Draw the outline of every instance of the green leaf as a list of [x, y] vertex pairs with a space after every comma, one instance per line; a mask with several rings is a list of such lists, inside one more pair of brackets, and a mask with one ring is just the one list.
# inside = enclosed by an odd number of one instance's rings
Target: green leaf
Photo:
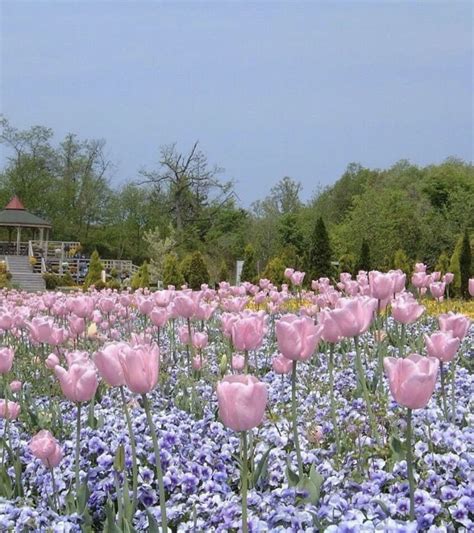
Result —
[[265, 479], [267, 474], [268, 469], [268, 465], [269, 455], [273, 447], [269, 447], [263, 455], [256, 468], [253, 477], [253, 485], [256, 486], [259, 484], [259, 481]]
[[131, 523], [133, 516], [133, 502], [131, 501], [129, 487], [127, 476], [124, 476], [123, 489], [123, 501], [124, 513], [125, 519]]
[[159, 529], [159, 525], [153, 514], [152, 514], [148, 508], [147, 507], [146, 511], [148, 518], [148, 533], [160, 533]]
[[386, 504], [382, 501], [378, 499], [373, 500], [373, 502], [378, 504], [381, 508], [384, 513], [388, 516], [389, 516], [390, 512]]
[[118, 472], [122, 472], [124, 471], [125, 459], [125, 453], [123, 444], [120, 444], [117, 449], [116, 452], [114, 462], [114, 469]]
[[87, 483], [87, 479], [86, 478], [80, 486], [77, 496], [77, 512], [81, 514], [83, 513], [86, 507], [90, 493]]
[[287, 476], [288, 483], [290, 487], [297, 486], [300, 480], [299, 479], [299, 475], [292, 471], [290, 467], [289, 462], [287, 462], [286, 474]]

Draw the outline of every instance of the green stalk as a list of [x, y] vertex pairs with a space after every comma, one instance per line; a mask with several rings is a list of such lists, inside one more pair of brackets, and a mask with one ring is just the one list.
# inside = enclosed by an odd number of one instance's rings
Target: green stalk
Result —
[[297, 425], [296, 408], [296, 373], [297, 361], [293, 361], [292, 374], [292, 408], [293, 430], [293, 435], [296, 452], [297, 456], [299, 475], [299, 479], [302, 480], [303, 478], [303, 466], [300, 447], [299, 442]]
[[410, 506], [410, 521], [415, 521], [414, 498], [415, 485], [413, 469], [412, 440], [412, 410], [408, 408], [407, 411], [407, 426], [406, 430], [407, 462], [407, 466], [409, 486]]
[[147, 420], [150, 430], [154, 448], [156, 467], [156, 472], [158, 483], [161, 514], [161, 519], [162, 533], [168, 533], [167, 523], [166, 507], [165, 494], [163, 480], [163, 474], [161, 466], [160, 451], [155, 426], [152, 418], [149, 401], [145, 393], [142, 397]]
[[446, 395], [445, 385], [444, 366], [443, 362], [441, 360], [440, 365], [441, 389], [442, 396], [443, 414], [446, 421], [447, 421], [448, 417], [448, 413]]
[[340, 444], [338, 424], [337, 420], [334, 393], [334, 344], [330, 342], [329, 361], [329, 374], [330, 396], [330, 402], [331, 416], [333, 424], [335, 436], [336, 444], [337, 456], [340, 452]]
[[247, 374], [248, 372], [248, 363], [249, 355], [248, 350], [244, 350], [244, 374]]
[[120, 390], [123, 408], [127, 424], [129, 435], [132, 454], [132, 488], [133, 494], [132, 514], [133, 516], [137, 500], [137, 478], [138, 472], [136, 450], [136, 441], [134, 435], [132, 423], [129, 410], [127, 405], [123, 387], [121, 385]]
[[380, 443], [380, 438], [378, 433], [376, 421], [373, 412], [370, 400], [370, 397], [366, 381], [362, 363], [359, 344], [357, 335], [354, 339], [356, 355], [355, 360], [356, 370], [358, 375], [358, 379], [360, 384], [362, 388], [363, 395], [367, 410], [372, 433], [376, 440], [379, 445]]
[[79, 462], [80, 458], [80, 441], [81, 419], [81, 403], [78, 403], [77, 406], [76, 431], [76, 439], [75, 462], [75, 476], [76, 494], [76, 498], [79, 494], [80, 482], [80, 466]]
[[401, 324], [401, 333], [399, 341], [399, 357], [403, 358], [404, 356], [405, 347], [406, 333], [406, 326], [405, 324]]
[[52, 467], [50, 468], [51, 472], [53, 491], [53, 498], [54, 510], [57, 514], [59, 512], [59, 508], [57, 496], [57, 488], [54, 473], [54, 468]]
[[247, 496], [248, 474], [248, 461], [247, 438], [247, 431], [242, 431], [242, 453], [243, 455], [242, 460], [241, 479], [242, 501], [242, 533], [248, 533], [247, 506]]
[[455, 414], [456, 405], [455, 388], [456, 366], [456, 361], [454, 358], [451, 363], [452, 367], [451, 380], [451, 421], [454, 423], [456, 419]]

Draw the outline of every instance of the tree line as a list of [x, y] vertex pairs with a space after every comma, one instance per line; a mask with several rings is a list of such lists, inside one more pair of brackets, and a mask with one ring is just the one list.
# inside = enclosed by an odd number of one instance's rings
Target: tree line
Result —
[[114, 163], [107, 157], [105, 140], [81, 139], [71, 132], [59, 143], [53, 143], [54, 131], [41, 125], [20, 131], [3, 116], [0, 121], [0, 141], [8, 155], [0, 174], [0, 202], [4, 205], [17, 193], [29, 210], [52, 221], [54, 239], [80, 241], [86, 252], [98, 251], [102, 258], [129, 258], [138, 264], [149, 261], [151, 277], [178, 284], [184, 281], [196, 286], [203, 281], [233, 280], [236, 260], [244, 259], [243, 279], [254, 280], [262, 276], [281, 283], [284, 267], [289, 266], [305, 270], [309, 280], [322, 276], [336, 276], [339, 271], [400, 268], [409, 273], [415, 261], [424, 261], [433, 269], [458, 273], [458, 290], [460, 286], [460, 258], [466, 239], [471, 249], [474, 226], [474, 168], [472, 163], [451, 157], [441, 163], [421, 167], [402, 160], [387, 169], [370, 169], [352, 162], [334, 185], [321, 189], [307, 203], [301, 200], [302, 185], [294, 178], [284, 177], [271, 188], [267, 196], [244, 210], [238, 203], [231, 180], [225, 180], [223, 169], [212, 165], [197, 142], [184, 154], [173, 143], [157, 149], [157, 168], [141, 169], [127, 184], [112, 186]]

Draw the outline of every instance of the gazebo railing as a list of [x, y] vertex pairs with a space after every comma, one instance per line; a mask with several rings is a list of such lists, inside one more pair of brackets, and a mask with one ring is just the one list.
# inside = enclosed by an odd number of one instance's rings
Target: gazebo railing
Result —
[[24, 256], [28, 255], [28, 242], [20, 242], [17, 248], [18, 244], [15, 240], [15, 242], [4, 241], [0, 241], [0, 255], [24, 255]]

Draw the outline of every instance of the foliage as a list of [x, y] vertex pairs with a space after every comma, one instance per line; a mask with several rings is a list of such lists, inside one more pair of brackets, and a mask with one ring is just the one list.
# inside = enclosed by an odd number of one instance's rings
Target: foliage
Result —
[[398, 269], [402, 271], [407, 275], [408, 280], [410, 276], [412, 271], [412, 265], [406, 253], [403, 249], [398, 249], [395, 253], [393, 261], [393, 268]]
[[241, 281], [243, 282], [245, 281], [254, 282], [258, 276], [257, 273], [257, 268], [255, 255], [255, 251], [254, 247], [250, 243], [245, 247], [243, 259], [244, 263], [241, 275]]
[[185, 282], [183, 275], [181, 271], [177, 255], [173, 251], [164, 257], [163, 268], [163, 283], [164, 287], [171, 285], [180, 288]]
[[131, 282], [131, 287], [134, 291], [139, 288], [145, 288], [149, 287], [150, 283], [150, 279], [149, 266], [147, 261], [144, 262], [137, 271], [132, 277]]
[[149, 245], [147, 251], [150, 258], [150, 273], [153, 280], [162, 280], [163, 276], [163, 269], [164, 257], [173, 250], [176, 244], [174, 228], [170, 224], [166, 235], [160, 227], [156, 227], [152, 230], [145, 232], [144, 237], [145, 242]]
[[307, 276], [308, 280], [318, 279], [321, 277], [329, 277], [332, 271], [331, 260], [332, 256], [332, 252], [328, 234], [322, 216], [316, 219], [312, 233], [311, 233], [307, 248], [306, 267]]
[[440, 272], [442, 276], [443, 275], [449, 272], [450, 266], [450, 260], [449, 256], [446, 251], [443, 251], [440, 255], [435, 266], [435, 271], [436, 271]]
[[277, 256], [269, 260], [267, 264], [263, 273], [262, 274], [262, 278], [269, 279], [272, 283], [276, 285], [280, 285], [286, 282], [286, 280], [284, 277], [284, 271], [287, 266], [287, 262], [285, 260], [282, 256]]
[[184, 278], [190, 288], [194, 290], [199, 290], [202, 284], [208, 284], [210, 279], [209, 273], [206, 264], [202, 255], [198, 250], [192, 254], [190, 264], [190, 268], [188, 273], [188, 277]]
[[461, 235], [458, 239], [450, 260], [449, 271], [454, 274], [454, 278], [452, 283], [450, 289], [451, 294], [456, 295], [460, 295], [461, 284], [461, 280], [460, 263], [462, 247], [463, 236]]
[[356, 272], [355, 271], [356, 260], [353, 254], [347, 253], [349, 254], [345, 254], [339, 258], [339, 272], [347, 272], [352, 274]]
[[371, 270], [370, 249], [369, 242], [364, 237], [362, 240], [359, 257], [357, 262], [356, 269], [357, 272], [361, 270], [367, 272]]
[[223, 281], [229, 281], [229, 272], [227, 264], [225, 260], [223, 259], [220, 266], [217, 282]]
[[469, 280], [471, 276], [472, 266], [472, 258], [470, 238], [469, 232], [466, 228], [463, 234], [461, 250], [460, 257], [460, 288], [462, 297], [466, 299], [470, 297], [468, 288]]
[[84, 289], [88, 289], [92, 285], [96, 285], [101, 279], [102, 272], [104, 268], [100, 260], [99, 254], [96, 249], [92, 254], [90, 260], [89, 269], [84, 281]]

